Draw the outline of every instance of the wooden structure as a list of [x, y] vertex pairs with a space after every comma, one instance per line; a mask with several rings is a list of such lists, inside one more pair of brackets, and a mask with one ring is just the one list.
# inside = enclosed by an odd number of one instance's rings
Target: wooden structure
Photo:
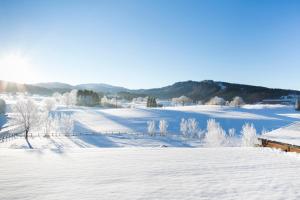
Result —
[[300, 146], [284, 143], [276, 141], [274, 141], [262, 138], [258, 138], [260, 142], [260, 145], [258, 146], [264, 147], [268, 147], [272, 148], [279, 149], [286, 152], [293, 152], [300, 153]]

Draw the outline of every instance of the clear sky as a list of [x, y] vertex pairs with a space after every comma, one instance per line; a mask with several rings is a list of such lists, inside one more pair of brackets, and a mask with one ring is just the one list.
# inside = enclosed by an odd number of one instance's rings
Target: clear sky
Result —
[[191, 80], [200, 81], [206, 79], [267, 86], [272, 87], [300, 89], [300, 1], [296, 0], [189, 0], [139, 0], [133, 1], [119, 0], [96, 1], [30, 0], [0, 0], [0, 79], [31, 83], [57, 81], [73, 84], [84, 83], [105, 83], [132, 88], [148, 88], [164, 86], [179, 81]]

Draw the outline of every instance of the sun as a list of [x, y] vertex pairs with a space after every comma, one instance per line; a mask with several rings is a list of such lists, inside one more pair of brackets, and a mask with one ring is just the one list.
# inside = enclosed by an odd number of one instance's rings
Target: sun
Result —
[[30, 57], [21, 52], [22, 51], [16, 50], [18, 51], [13, 51], [0, 55], [0, 70], [1, 68], [0, 78], [1, 80], [17, 82], [24, 83], [33, 82], [34, 76], [34, 72], [31, 61]]

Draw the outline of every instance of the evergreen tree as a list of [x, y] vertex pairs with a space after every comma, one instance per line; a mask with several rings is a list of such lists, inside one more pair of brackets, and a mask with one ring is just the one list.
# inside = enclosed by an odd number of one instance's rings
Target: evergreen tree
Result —
[[152, 97], [148, 97], [147, 102], [147, 107], [157, 107], [157, 105], [156, 98]]

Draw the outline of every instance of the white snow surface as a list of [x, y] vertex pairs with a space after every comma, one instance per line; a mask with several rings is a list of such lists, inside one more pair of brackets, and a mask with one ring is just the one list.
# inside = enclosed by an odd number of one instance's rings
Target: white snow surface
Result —
[[65, 200], [80, 200], [119, 199], [127, 200], [144, 199], [180, 199], [185, 200], [189, 199], [218, 200], [251, 199], [278, 200], [282, 199], [289, 200], [300, 198], [300, 159], [299, 155], [281, 152], [269, 149], [235, 147], [237, 148], [114, 148], [106, 149], [102, 148], [62, 150], [32, 150], [0, 149], [0, 200], [52, 200], [56, 199]]

